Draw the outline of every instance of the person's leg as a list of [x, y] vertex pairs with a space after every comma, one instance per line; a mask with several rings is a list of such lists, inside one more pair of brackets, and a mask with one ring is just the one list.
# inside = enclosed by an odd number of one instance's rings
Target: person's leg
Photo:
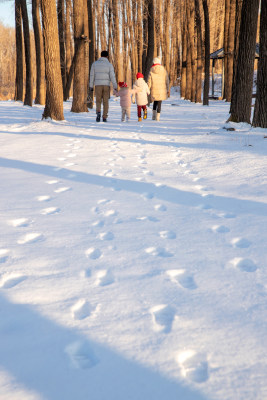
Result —
[[155, 120], [156, 119], [157, 109], [158, 101], [154, 101], [153, 105], [153, 109], [152, 120]]
[[121, 120], [123, 123], [125, 120], [126, 110], [123, 106], [121, 109], [122, 113]]
[[160, 113], [161, 111], [161, 109], [162, 101], [158, 101], [157, 104], [157, 113]]
[[100, 122], [101, 114], [101, 104], [102, 100], [103, 86], [100, 85], [95, 87], [96, 99], [96, 112], [97, 116], [96, 118], [96, 122]]
[[143, 119], [147, 119], [147, 108], [145, 104], [143, 107], [142, 105], [143, 113]]
[[131, 108], [129, 107], [126, 108], [127, 121], [131, 120], [130, 119], [131, 112]]
[[110, 87], [108, 86], [103, 86], [103, 119], [107, 119], [108, 115], [109, 104], [110, 92]]
[[141, 118], [141, 112], [142, 106], [137, 105], [137, 112], [138, 118]]

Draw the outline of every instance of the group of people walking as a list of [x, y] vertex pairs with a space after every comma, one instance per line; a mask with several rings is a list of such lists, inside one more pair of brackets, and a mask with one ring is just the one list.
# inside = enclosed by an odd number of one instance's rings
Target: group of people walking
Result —
[[[90, 72], [90, 78], [89, 85], [91, 93], [95, 86], [96, 104], [96, 121], [101, 122], [101, 105], [103, 102], [103, 108], [102, 121], [107, 123], [110, 93], [110, 84], [112, 83], [115, 96], [120, 97], [120, 103], [122, 112], [121, 117], [122, 122], [130, 120], [131, 112], [131, 103], [136, 103], [137, 107], [137, 111], [138, 121], [142, 121], [142, 112], [143, 114], [143, 119], [147, 119], [147, 111], [148, 97], [150, 94], [150, 98], [153, 103], [153, 109], [152, 120], [160, 121], [160, 117], [162, 101], [167, 99], [170, 95], [169, 88], [169, 79], [166, 69], [161, 65], [161, 61], [159, 57], [153, 58], [153, 64], [150, 70], [147, 82], [144, 81], [144, 76], [140, 71], [136, 75], [136, 79], [132, 89], [128, 87], [126, 82], [121, 82], [117, 85], [114, 69], [108, 58], [108, 51], [102, 51], [99, 59], [93, 63]], [[119, 85], [120, 90], [117, 89]]]

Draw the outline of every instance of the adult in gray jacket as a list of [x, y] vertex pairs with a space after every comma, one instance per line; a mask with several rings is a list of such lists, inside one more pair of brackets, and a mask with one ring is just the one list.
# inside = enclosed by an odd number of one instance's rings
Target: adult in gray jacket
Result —
[[112, 65], [108, 60], [108, 51], [102, 51], [99, 59], [92, 64], [90, 72], [90, 89], [92, 92], [95, 85], [96, 101], [96, 115], [97, 113], [96, 121], [100, 123], [101, 115], [101, 104], [103, 100], [103, 122], [107, 122], [108, 110], [109, 106], [110, 88], [110, 83], [112, 83], [114, 90], [117, 90], [117, 84], [114, 69]]

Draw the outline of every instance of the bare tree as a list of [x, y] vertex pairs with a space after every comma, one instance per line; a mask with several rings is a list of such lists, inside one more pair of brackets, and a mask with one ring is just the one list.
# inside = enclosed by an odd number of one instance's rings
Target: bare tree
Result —
[[202, 24], [201, 20], [200, 7], [199, 0], [195, 0], [195, 13], [196, 19], [197, 41], [197, 64], [196, 85], [196, 99], [195, 99], [197, 103], [201, 103], [202, 83], [202, 77], [203, 59], [202, 48], [203, 50], [202, 35]]
[[15, 0], [15, 20], [16, 42], [16, 72], [15, 95], [15, 100], [18, 101], [23, 101], [24, 76], [23, 69], [24, 64], [23, 45], [23, 41], [22, 20], [22, 16], [21, 5], [20, 0]]
[[257, 93], [256, 98], [255, 109], [253, 119], [253, 125], [263, 128], [267, 128], [267, 73], [267, 1], [261, 1], [260, 31], [260, 39], [259, 62], [258, 66], [257, 87]]
[[148, 41], [147, 39], [148, 46], [146, 59], [144, 76], [146, 81], [148, 78], [149, 72], [152, 64], [154, 53], [154, 4], [153, 0], [144, 0], [145, 5], [146, 4], [148, 12], [147, 30], [148, 36]]
[[34, 33], [35, 42], [36, 62], [36, 89], [35, 104], [39, 104], [44, 105], [45, 103], [45, 71], [44, 56], [44, 52], [42, 32], [40, 18], [40, 0], [32, 0], [32, 14]]
[[203, 100], [203, 105], [209, 105], [209, 89], [210, 69], [210, 35], [209, 16], [209, 12], [207, 0], [202, 0], [203, 2], [204, 17], [205, 25], [205, 77], [204, 81]]
[[23, 26], [24, 42], [25, 53], [26, 69], [26, 89], [24, 101], [24, 105], [32, 106], [33, 98], [33, 93], [32, 70], [31, 47], [30, 37], [30, 33], [28, 15], [27, 9], [26, 0], [20, 0], [22, 15]]
[[257, 27], [259, 4], [259, 0], [243, 0], [241, 15], [239, 46], [237, 64], [235, 94], [235, 99], [237, 99], [235, 109], [233, 109], [229, 119], [230, 121], [239, 122], [245, 122], [250, 123], [251, 111], [251, 105], [253, 82], [255, 51]]
[[46, 79], [46, 102], [43, 114], [43, 118], [49, 118], [57, 120], [64, 120], [63, 107], [63, 92], [61, 75], [60, 64], [60, 53], [58, 37], [57, 14], [56, 5], [54, 0], [41, 0], [44, 47]]

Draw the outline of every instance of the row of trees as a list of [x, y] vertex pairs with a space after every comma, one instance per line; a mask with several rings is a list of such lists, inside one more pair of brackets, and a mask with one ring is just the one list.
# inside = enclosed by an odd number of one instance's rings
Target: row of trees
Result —
[[[260, 25], [260, 55], [257, 84], [257, 95], [253, 120], [255, 126], [267, 127], [266, 86], [266, 19], [266, 1], [261, 1], [260, 24], [258, 24], [260, 4], [260, 0], [32, 0], [32, 18], [34, 31], [36, 62], [36, 103], [45, 104], [44, 117], [63, 119], [63, 100], [69, 99], [71, 86], [73, 83], [73, 93], [72, 112], [87, 112], [86, 101], [90, 66], [99, 56], [101, 50], [108, 49], [118, 80], [125, 80], [131, 83], [137, 72], [143, 72], [147, 79], [153, 57], [160, 55], [169, 75], [171, 84], [180, 81], [181, 97], [194, 102], [202, 102], [207, 105], [209, 101], [210, 59], [210, 50], [224, 46], [225, 99], [231, 102], [231, 121], [250, 123], [252, 88], [257, 31]], [[26, 0], [15, 0], [16, 28], [16, 100], [23, 100], [26, 105], [33, 105], [33, 75], [31, 59], [32, 48], [31, 44]], [[24, 84], [23, 75], [24, 56], [26, 67], [26, 93], [23, 93]], [[204, 90], [202, 95], [203, 73], [205, 73]]]

